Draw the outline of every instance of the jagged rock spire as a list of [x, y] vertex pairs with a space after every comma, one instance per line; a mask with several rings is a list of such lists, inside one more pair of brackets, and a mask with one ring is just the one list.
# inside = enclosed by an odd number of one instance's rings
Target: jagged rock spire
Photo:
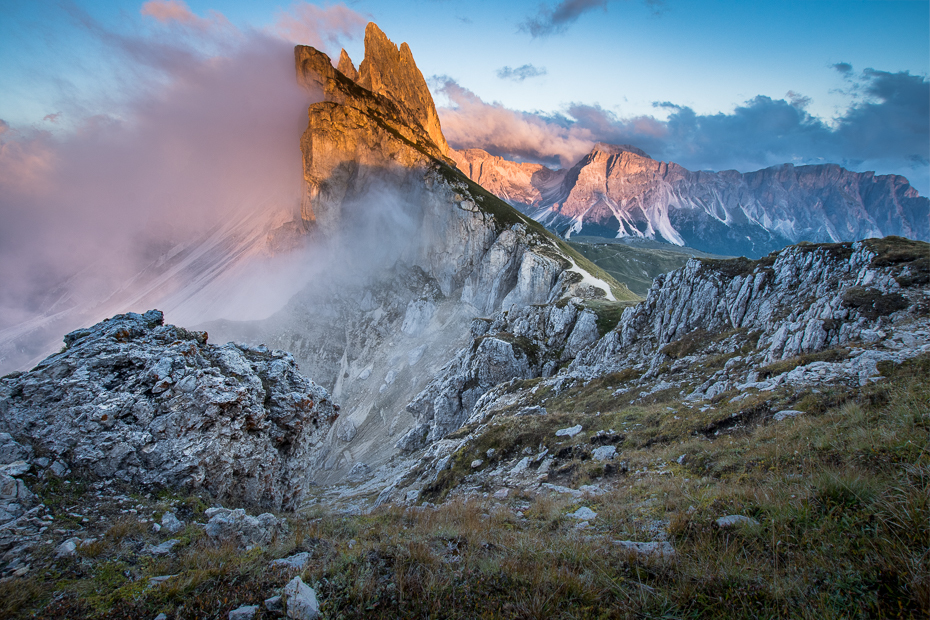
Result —
[[437, 112], [423, 75], [417, 67], [410, 49], [407, 43], [402, 43], [399, 48], [391, 42], [375, 23], [371, 22], [366, 26], [365, 41], [365, 57], [359, 68], [359, 85], [404, 106], [412, 112], [444, 155], [448, 155], [449, 147], [442, 133]]
[[337, 67], [337, 70], [350, 79], [355, 82], [358, 82], [359, 78], [359, 74], [351, 59], [344, 48], [342, 49], [340, 55]]

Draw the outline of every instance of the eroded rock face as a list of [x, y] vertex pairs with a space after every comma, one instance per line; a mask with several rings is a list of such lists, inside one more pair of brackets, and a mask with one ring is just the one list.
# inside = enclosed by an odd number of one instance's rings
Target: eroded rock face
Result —
[[560, 364], [572, 359], [580, 349], [594, 343], [599, 337], [594, 313], [584, 308], [581, 298], [573, 298], [564, 304], [527, 306], [497, 313], [490, 320], [476, 319], [472, 324], [473, 343], [460, 350], [454, 359], [442, 368], [424, 390], [412, 400], [406, 409], [415, 417], [416, 423], [396, 444], [403, 451], [414, 451], [442, 438], [460, 428], [469, 418], [483, 395], [496, 386], [514, 379], [524, 379], [554, 374]]
[[894, 237], [846, 244], [793, 246], [761, 260], [689, 261], [684, 268], [656, 278], [646, 301], [625, 311], [617, 327], [591, 348], [578, 355], [570, 367], [570, 373], [588, 378], [643, 363], [653, 368], [668, 358], [671, 344], [676, 342], [684, 355], [691, 346], [703, 348], [702, 334], [751, 333], [762, 364], [843, 345], [856, 340], [883, 340], [887, 334], [882, 330], [897, 313], [925, 316], [929, 308], [925, 293], [930, 276], [927, 244]]
[[66, 349], [46, 359], [30, 372], [9, 375], [0, 380], [0, 428], [41, 455], [65, 461], [95, 477], [121, 479], [141, 486], [203, 488], [215, 496], [276, 508], [296, 507], [312, 477], [309, 463], [318, 444], [336, 417], [328, 392], [300, 375], [291, 354], [234, 344], [215, 346], [206, 343], [207, 334], [164, 324], [162, 313], [156, 310], [143, 314], [123, 314], [65, 336]]
[[359, 85], [400, 104], [412, 112], [443, 155], [448, 155], [449, 148], [442, 133], [437, 112], [432, 98], [422, 74], [417, 67], [408, 44], [403, 42], [398, 49], [374, 23], [369, 23], [366, 28], [365, 37], [365, 58], [360, 65], [358, 81]]
[[301, 214], [304, 221], [320, 227], [326, 232], [334, 230], [341, 219], [343, 203], [361, 188], [376, 181], [401, 186], [409, 179], [421, 177], [431, 160], [445, 160], [449, 148], [442, 135], [432, 98], [406, 44], [399, 49], [371, 22], [366, 29], [366, 56], [357, 75], [351, 61], [343, 50], [337, 70], [327, 55], [309, 46], [295, 46], [295, 59], [299, 84], [314, 92], [322, 91], [324, 101], [311, 105], [308, 111], [308, 126], [301, 139], [306, 190], [302, 201]]

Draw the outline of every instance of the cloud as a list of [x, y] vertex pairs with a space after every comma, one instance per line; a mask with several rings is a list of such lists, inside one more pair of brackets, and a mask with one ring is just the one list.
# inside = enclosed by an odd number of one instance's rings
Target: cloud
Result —
[[516, 68], [506, 66], [500, 69], [496, 73], [498, 78], [503, 79], [508, 79], [517, 82], [521, 82], [528, 78], [546, 75], [547, 71], [544, 67], [538, 68], [529, 63]]
[[[598, 9], [607, 10], [607, 5], [612, 0], [563, 0], [554, 7], [546, 5], [541, 5], [537, 13], [526, 18], [518, 27], [518, 31], [529, 33], [533, 38], [546, 37], [564, 32], [585, 13]], [[665, 6], [664, 0], [644, 0], [644, 4], [657, 16], [662, 14]]]
[[0, 124], [0, 322], [0, 330], [21, 319], [68, 306], [101, 303], [117, 287], [171, 247], [200, 236], [244, 209], [267, 208], [297, 213], [302, 175], [298, 144], [312, 97], [295, 83], [292, 45], [265, 32], [235, 30], [215, 20], [194, 39], [174, 22], [158, 21], [153, 34], [127, 36], [107, 30], [86, 15], [74, 16], [123, 69], [132, 88], [113, 112], [73, 118], [79, 110], [68, 110], [70, 126], [46, 122], [41, 129]]
[[842, 62], [831, 65], [836, 71], [845, 76], [852, 74], [853, 68], [851, 64]]
[[218, 24], [227, 22], [226, 18], [217, 12], [211, 12], [212, 19], [202, 18], [194, 14], [182, 0], [149, 0], [141, 6], [141, 15], [155, 19], [163, 24], [176, 23], [188, 27], [205, 30]]
[[607, 5], [607, 0], [563, 0], [553, 8], [543, 5], [535, 16], [529, 17], [518, 27], [520, 31], [528, 32], [533, 38], [544, 37], [563, 32], [583, 14], [592, 10], [600, 8], [606, 11]]
[[438, 89], [452, 104], [439, 110], [442, 125], [452, 148], [482, 148], [498, 156], [571, 166], [597, 142], [637, 145], [656, 159], [675, 162], [693, 170], [705, 169], [750, 171], [784, 163], [837, 163], [853, 170], [903, 174], [925, 196], [930, 188], [930, 92], [930, 80], [923, 76], [867, 70], [856, 77], [860, 95], [844, 113], [830, 124], [806, 111], [808, 98], [791, 91], [784, 100], [759, 95], [726, 114], [698, 115], [690, 108], [669, 102], [656, 102], [654, 106], [669, 113], [665, 120], [647, 115], [624, 118], [599, 106], [577, 103], [567, 106], [562, 113], [549, 115], [511, 110], [496, 103], [487, 103], [446, 77]]
[[439, 109], [444, 136], [456, 148], [483, 148], [496, 154], [554, 164], [571, 165], [588, 151], [597, 138], [587, 129], [572, 125], [568, 118], [555, 116], [549, 117], [542, 115], [511, 110], [497, 103], [487, 104], [472, 92], [462, 87], [449, 77], [438, 78], [437, 92], [449, 100], [453, 106]]
[[276, 16], [277, 20], [273, 30], [276, 35], [295, 44], [309, 45], [330, 53], [338, 53], [342, 39], [355, 39], [363, 34], [368, 18], [342, 4], [332, 5], [324, 8], [305, 2], [299, 2], [291, 5], [288, 11], [279, 11]]

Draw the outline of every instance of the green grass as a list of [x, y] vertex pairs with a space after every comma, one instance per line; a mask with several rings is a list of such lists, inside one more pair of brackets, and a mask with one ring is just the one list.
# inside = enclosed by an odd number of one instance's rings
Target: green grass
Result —
[[[670, 397], [661, 402], [635, 404], [600, 397], [600, 411], [588, 411], [595, 397], [637, 378], [635, 370], [619, 373], [548, 399], [549, 416], [498, 416], [454, 458], [446, 503], [435, 507], [386, 506], [366, 515], [346, 516], [319, 509], [290, 518], [291, 528], [273, 547], [246, 552], [208, 542], [199, 528], [191, 526], [179, 554], [159, 559], [141, 557], [138, 548], [155, 537], [129, 517], [114, 523], [94, 547], [71, 559], [55, 560], [48, 550], [28, 577], [0, 583], [0, 618], [146, 618], [163, 611], [171, 618], [222, 618], [238, 605], [255, 604], [276, 593], [291, 576], [267, 570], [268, 560], [306, 550], [313, 558], [301, 577], [316, 589], [324, 618], [795, 618], [925, 618], [930, 611], [930, 422], [930, 355], [898, 365], [883, 364], [884, 381], [859, 388], [757, 394], [736, 403], [723, 402], [702, 412]], [[567, 455], [549, 471], [573, 467], [557, 484], [597, 483], [608, 492], [579, 498], [536, 490], [516, 490], [504, 502], [488, 497], [457, 498], [453, 492], [479, 454], [491, 465], [542, 446]], [[583, 457], [597, 430], [612, 429], [623, 436], [615, 444], [628, 469], [611, 469]], [[641, 558], [622, 551], [612, 540], [651, 540], [657, 522], [677, 552], [672, 560]], [[753, 517], [759, 525], [721, 530], [714, 520], [729, 513]], [[588, 529], [579, 531], [568, 514], [585, 505], [599, 514]], [[769, 414], [790, 405], [806, 412], [801, 416], [774, 423]], [[553, 430], [579, 422], [585, 430], [573, 439], [555, 437]], [[176, 574], [162, 585], [147, 587], [149, 576]], [[154, 510], [171, 499], [161, 495], [148, 501]], [[81, 492], [69, 492], [69, 506]], [[188, 501], [192, 515], [200, 502]]]

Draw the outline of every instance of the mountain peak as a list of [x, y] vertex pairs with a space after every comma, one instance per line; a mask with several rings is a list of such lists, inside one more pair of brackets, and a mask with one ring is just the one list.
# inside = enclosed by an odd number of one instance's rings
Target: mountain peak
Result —
[[636, 147], [629, 145], [615, 145], [602, 142], [597, 142], [592, 149], [592, 155], [598, 153], [603, 153], [611, 155], [617, 155], [624, 152], [629, 152], [648, 159], [652, 159], [646, 152]]
[[358, 82], [359, 78], [359, 74], [345, 49], [342, 49], [340, 55], [337, 67], [337, 70], [354, 82]]
[[365, 47], [365, 57], [360, 66], [358, 82], [360, 86], [402, 105], [412, 112], [444, 155], [448, 155], [449, 147], [442, 133], [439, 120], [432, 97], [422, 74], [417, 67], [410, 49], [407, 43], [402, 43], [399, 48], [386, 36], [374, 22], [370, 22], [366, 28], [364, 43]]

